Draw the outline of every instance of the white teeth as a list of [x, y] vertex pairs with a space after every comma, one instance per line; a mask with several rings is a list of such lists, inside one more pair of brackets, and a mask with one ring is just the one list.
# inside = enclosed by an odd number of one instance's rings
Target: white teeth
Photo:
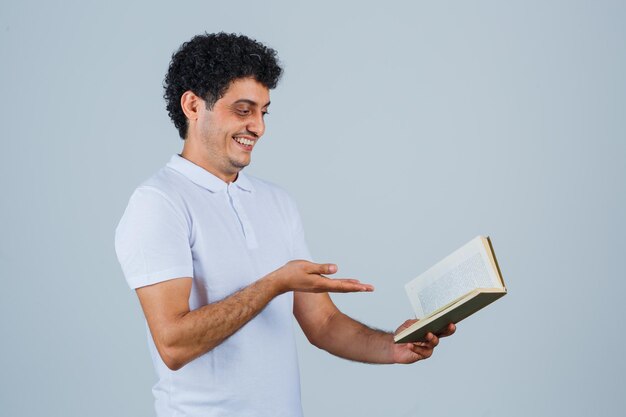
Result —
[[254, 143], [254, 141], [249, 139], [236, 137], [235, 140], [240, 143], [248, 146], [252, 146]]

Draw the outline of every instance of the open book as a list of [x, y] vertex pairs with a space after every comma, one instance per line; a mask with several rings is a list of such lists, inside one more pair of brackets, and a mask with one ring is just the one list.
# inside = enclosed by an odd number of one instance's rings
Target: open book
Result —
[[478, 236], [448, 256], [415, 279], [407, 283], [405, 287], [418, 321], [394, 337], [396, 343], [423, 341], [425, 336], [429, 332], [436, 334], [444, 330], [449, 323], [457, 323], [503, 296], [507, 293], [489, 237]]

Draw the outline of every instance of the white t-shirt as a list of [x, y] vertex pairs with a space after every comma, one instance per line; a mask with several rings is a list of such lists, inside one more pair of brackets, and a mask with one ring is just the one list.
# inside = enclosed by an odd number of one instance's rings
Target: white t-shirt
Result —
[[[224, 298], [264, 276], [293, 259], [310, 259], [297, 209], [291, 198], [279, 187], [240, 172], [236, 181], [228, 184], [184, 158], [174, 155], [168, 164], [135, 190], [117, 229], [115, 240], [116, 251], [127, 281], [132, 289], [180, 277], [193, 277], [189, 303], [192, 310]], [[297, 355], [293, 332], [293, 293], [286, 293], [272, 300], [261, 313], [217, 347], [176, 371], [172, 371], [163, 363], [148, 332], [148, 343], [159, 380], [153, 388], [157, 417], [212, 416], [298, 417], [302, 415]]]

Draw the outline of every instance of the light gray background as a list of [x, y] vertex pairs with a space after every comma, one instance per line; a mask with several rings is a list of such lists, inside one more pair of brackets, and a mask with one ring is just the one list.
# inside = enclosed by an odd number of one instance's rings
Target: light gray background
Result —
[[311, 250], [317, 260], [337, 262], [343, 276], [357, 277], [376, 286], [375, 293], [334, 296], [343, 311], [373, 326], [390, 330], [412, 314], [402, 285], [477, 234], [491, 234], [510, 295], [459, 325], [457, 335], [443, 342], [430, 360], [411, 366], [372, 366], [340, 360], [312, 347], [298, 334], [304, 405], [306, 416], [384, 416], [449, 415], [492, 416], [616, 415], [626, 407], [623, 315], [626, 151], [626, 4], [622, 1], [554, 1], [308, 2], [170, 2], [2, 1], [0, 8], [1, 165], [0, 270], [0, 416], [151, 416], [154, 375], [146, 346], [144, 322], [135, 294], [127, 287], [114, 254], [113, 232], [133, 189], [183, 146], [164, 109], [161, 84], [172, 52], [195, 33], [220, 30], [245, 33], [278, 49], [286, 74], [273, 96], [267, 131], [247, 171], [287, 187], [299, 202]]

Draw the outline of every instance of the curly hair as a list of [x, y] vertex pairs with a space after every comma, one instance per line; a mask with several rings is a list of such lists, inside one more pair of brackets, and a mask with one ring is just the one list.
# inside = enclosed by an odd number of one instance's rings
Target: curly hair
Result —
[[193, 37], [190, 41], [186, 42], [173, 54], [163, 85], [167, 111], [182, 139], [186, 139], [188, 124], [180, 103], [183, 93], [190, 91], [205, 100], [209, 110], [226, 92], [231, 82], [236, 79], [251, 77], [269, 89], [275, 88], [282, 73], [282, 69], [279, 65], [276, 51], [246, 36], [221, 32], [216, 34], [204, 34]]

